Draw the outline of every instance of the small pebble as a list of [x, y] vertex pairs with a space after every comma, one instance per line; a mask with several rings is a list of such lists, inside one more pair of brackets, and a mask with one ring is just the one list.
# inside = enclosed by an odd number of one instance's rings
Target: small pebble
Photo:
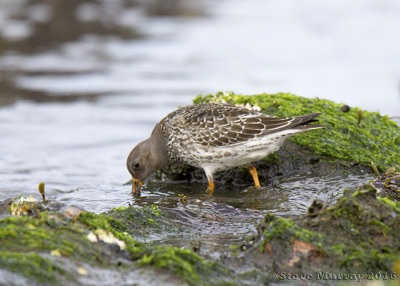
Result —
[[82, 267], [79, 267], [77, 271], [78, 273], [85, 276], [89, 274], [88, 273], [86, 269]]
[[341, 107], [341, 111], [346, 112], [346, 113], [350, 111], [350, 107], [348, 105], [344, 105]]

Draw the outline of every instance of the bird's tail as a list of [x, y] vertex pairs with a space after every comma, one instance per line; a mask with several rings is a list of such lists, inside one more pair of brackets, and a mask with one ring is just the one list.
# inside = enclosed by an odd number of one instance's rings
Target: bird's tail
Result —
[[310, 113], [312, 114], [308, 114], [301, 116], [296, 117], [297, 125], [291, 128], [292, 129], [296, 129], [304, 131], [308, 130], [321, 128], [325, 128], [326, 126], [318, 124], [311, 124], [309, 123], [318, 122], [319, 120], [314, 118], [318, 117], [321, 113]]

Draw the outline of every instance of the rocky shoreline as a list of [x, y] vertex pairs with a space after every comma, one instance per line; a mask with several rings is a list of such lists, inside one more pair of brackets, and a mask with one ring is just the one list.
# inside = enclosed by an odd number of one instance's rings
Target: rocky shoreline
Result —
[[[286, 142], [279, 151], [256, 164], [262, 185], [279, 184], [280, 180], [298, 174], [307, 174], [316, 177], [329, 175], [345, 177], [349, 174], [374, 173], [371, 162], [376, 166], [377, 178], [358, 187], [345, 189], [342, 196], [332, 205], [316, 200], [310, 205], [306, 214], [291, 216], [280, 216], [270, 213], [262, 214], [263, 219], [249, 223], [254, 232], [232, 242], [221, 235], [222, 242], [207, 252], [202, 251], [207, 233], [202, 233], [202, 228], [187, 222], [180, 212], [189, 204], [196, 205], [197, 213], [188, 211], [184, 214], [197, 216], [207, 223], [229, 227], [230, 223], [206, 208], [218, 205], [212, 198], [194, 199], [182, 196], [179, 209], [160, 207], [155, 205], [122, 207], [101, 214], [97, 214], [50, 200], [36, 201], [30, 198], [14, 198], [0, 203], [0, 274], [4, 285], [219, 285], [264, 285], [279, 281], [294, 282], [305, 280], [336, 282], [366, 280], [378, 278], [388, 285], [396, 285], [400, 280], [400, 231], [399, 174], [400, 160], [399, 149], [400, 128], [385, 116], [353, 108], [345, 112], [340, 109], [343, 105], [320, 99], [307, 99], [288, 94], [244, 96], [227, 93], [195, 98], [195, 103], [207, 101], [224, 102], [258, 108], [273, 115], [285, 116], [325, 110], [320, 123], [326, 125], [326, 129], [296, 136]], [[206, 182], [202, 171], [186, 166], [173, 166], [159, 171], [151, 181], [160, 183], [174, 181]], [[235, 186], [251, 185], [251, 176], [239, 168], [216, 174], [217, 183]]]

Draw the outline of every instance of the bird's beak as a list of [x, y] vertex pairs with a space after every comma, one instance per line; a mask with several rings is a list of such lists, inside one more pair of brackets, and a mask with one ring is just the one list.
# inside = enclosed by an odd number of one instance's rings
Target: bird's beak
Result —
[[143, 182], [137, 179], [133, 178], [132, 179], [132, 194], [140, 194], [140, 190], [143, 183]]

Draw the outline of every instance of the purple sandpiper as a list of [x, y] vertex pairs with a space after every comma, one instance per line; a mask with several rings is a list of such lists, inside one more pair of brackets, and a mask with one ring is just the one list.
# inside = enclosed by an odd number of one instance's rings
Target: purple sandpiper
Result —
[[241, 107], [224, 104], [209, 103], [186, 106], [176, 110], [168, 115], [155, 126], [150, 137], [136, 145], [130, 153], [127, 159], [127, 167], [133, 178], [132, 193], [139, 193], [144, 180], [156, 170], [173, 163], [181, 163], [204, 169], [208, 182], [208, 193], [213, 195], [214, 187], [213, 173], [219, 171], [243, 165], [248, 166], [256, 187], [260, 186], [256, 168], [249, 163], [263, 159], [269, 154], [278, 150], [286, 138], [297, 133], [323, 127], [322, 125], [311, 124], [320, 113], [315, 113], [294, 117], [282, 118], [268, 115]]

